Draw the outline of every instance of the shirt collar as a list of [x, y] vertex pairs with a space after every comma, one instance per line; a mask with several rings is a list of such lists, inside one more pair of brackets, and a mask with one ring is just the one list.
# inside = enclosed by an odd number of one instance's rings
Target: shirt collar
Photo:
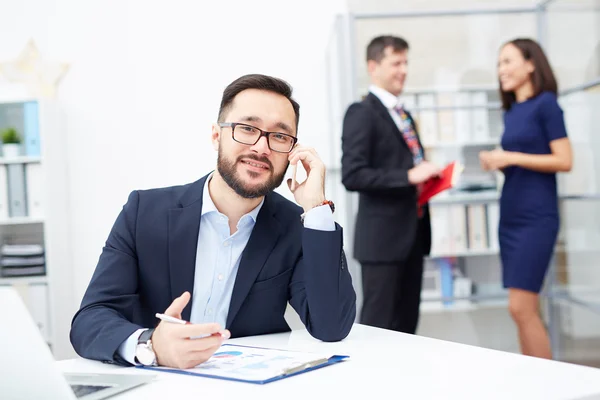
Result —
[[[203, 190], [202, 204], [201, 217], [211, 212], [219, 212], [214, 203], [210, 195], [209, 190], [209, 182], [213, 176], [212, 172], [207, 178]], [[247, 216], [251, 217], [254, 223], [256, 222], [258, 214], [264, 203], [264, 196], [259, 205], [249, 212], [240, 218], [240, 221]]]
[[369, 85], [369, 91], [378, 98], [387, 109], [390, 110], [402, 105], [401, 101], [400, 96], [396, 96], [385, 90], [373, 84]]

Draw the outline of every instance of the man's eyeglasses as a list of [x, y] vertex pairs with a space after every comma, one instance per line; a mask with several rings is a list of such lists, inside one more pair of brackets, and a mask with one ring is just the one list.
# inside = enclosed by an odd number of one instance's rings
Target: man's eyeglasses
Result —
[[220, 127], [232, 127], [232, 137], [236, 142], [247, 145], [254, 145], [259, 141], [261, 137], [265, 136], [270, 150], [281, 153], [290, 153], [297, 141], [296, 137], [288, 134], [276, 132], [267, 132], [253, 126], [241, 123], [219, 123]]

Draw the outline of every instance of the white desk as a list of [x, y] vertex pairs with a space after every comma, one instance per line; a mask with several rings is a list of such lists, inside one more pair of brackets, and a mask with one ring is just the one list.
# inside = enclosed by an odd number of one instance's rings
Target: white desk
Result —
[[[169, 373], [159, 373], [156, 381], [117, 396], [115, 400], [134, 399], [272, 399], [285, 400], [299, 398], [309, 400], [328, 399], [355, 399], [356, 395], [367, 396], [371, 399], [385, 398], [404, 399], [520, 399], [535, 400], [600, 398], [600, 369], [596, 369], [491, 350], [389, 331], [355, 324], [350, 336], [342, 342], [326, 343], [315, 340], [304, 330], [294, 331], [290, 333], [233, 339], [231, 343], [350, 355], [351, 360], [264, 385], [241, 383]], [[65, 372], [99, 372], [146, 373], [136, 368], [124, 368], [81, 359], [58, 361], [59, 368]]]

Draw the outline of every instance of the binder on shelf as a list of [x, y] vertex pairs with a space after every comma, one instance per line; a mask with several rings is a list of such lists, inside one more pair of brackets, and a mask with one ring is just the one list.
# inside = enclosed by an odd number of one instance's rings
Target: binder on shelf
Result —
[[25, 155], [33, 157], [39, 157], [41, 153], [39, 126], [39, 107], [36, 101], [25, 102], [23, 108], [23, 131]]
[[9, 217], [23, 217], [27, 216], [27, 199], [26, 194], [25, 171], [24, 164], [6, 164], [7, 172], [8, 190], [9, 212]]
[[499, 218], [500, 216], [499, 211], [499, 207], [498, 203], [488, 203], [487, 206], [487, 220], [489, 243], [489, 248], [493, 250], [498, 250], [499, 248], [498, 232]]
[[416, 95], [414, 94], [403, 94], [400, 100], [404, 108], [409, 112], [416, 118], [418, 113], [418, 111], [411, 111], [418, 107], [417, 106], [417, 102]]
[[445, 306], [452, 305], [454, 301], [449, 298], [454, 297], [453, 282], [453, 266], [451, 262], [446, 259], [442, 259], [438, 261], [439, 270], [441, 281], [442, 297], [444, 298], [443, 303]]
[[487, 107], [488, 103], [487, 92], [475, 92], [471, 94], [472, 107], [473, 106], [477, 107], [471, 109], [472, 113], [472, 130], [473, 136], [471, 139], [475, 141], [485, 141], [490, 139], [488, 120], [488, 111]]
[[425, 110], [419, 110], [418, 128], [421, 141], [428, 144], [436, 143], [439, 139], [438, 135], [437, 116], [434, 108], [436, 105], [435, 94], [420, 94], [417, 98], [419, 108], [429, 108]]
[[[435, 261], [429, 260], [429, 262], [426, 262], [424, 266], [423, 275], [421, 294], [421, 298], [428, 301], [440, 299], [442, 297], [441, 282], [441, 278], [438, 270], [435, 264]], [[441, 306], [441, 301], [439, 303]], [[424, 304], [422, 302], [421, 306]]]
[[485, 206], [480, 204], [476, 205], [468, 205], [468, 221], [469, 243], [469, 250], [486, 250], [488, 246], [487, 243], [487, 232], [486, 223]]
[[42, 165], [34, 163], [30, 163], [25, 166], [26, 191], [27, 197], [27, 206], [28, 216], [35, 218], [44, 217], [42, 195], [43, 197], [43, 187], [44, 183]]
[[467, 231], [467, 222], [466, 207], [463, 205], [453, 205], [447, 207], [449, 208], [450, 226], [452, 226], [450, 242], [450, 251], [455, 252], [464, 252], [468, 250]]
[[26, 283], [22, 283], [14, 283], [12, 286], [18, 293], [27, 309], [30, 313], [34, 321], [40, 330], [42, 335], [49, 344], [51, 341], [50, 317], [49, 302], [49, 296], [46, 284]]
[[8, 190], [7, 170], [5, 165], [0, 165], [0, 221], [8, 219], [9, 215]]
[[[447, 109], [445, 110], [439, 110], [438, 115], [439, 139], [444, 142], [454, 142], [456, 138], [454, 116], [454, 109]], [[454, 105], [453, 97], [451, 93], [438, 93], [437, 98], [437, 105], [440, 107], [453, 107]]]
[[432, 255], [448, 254], [451, 250], [450, 244], [451, 236], [449, 212], [449, 207], [444, 206], [430, 208], [430, 214], [431, 224], [434, 228], [432, 229], [431, 252]]
[[466, 144], [470, 141], [472, 136], [471, 131], [470, 109], [468, 107], [470, 104], [470, 94], [465, 92], [463, 92], [454, 94], [454, 103], [457, 108], [454, 114], [455, 134], [456, 140], [457, 142]]
[[193, 368], [183, 370], [174, 368], [160, 367], [136, 366], [140, 368], [203, 377], [258, 384], [265, 384], [314, 370], [344, 361], [349, 356], [339, 355], [328, 355], [239, 345], [224, 344], [209, 360]]
[[[488, 109], [489, 129], [489, 133], [490, 139], [499, 139], [502, 135], [504, 128], [503, 113], [503, 109]], [[487, 92], [488, 101], [491, 103], [497, 103], [501, 102], [500, 96], [497, 90]]]
[[29, 284], [29, 302], [28, 307], [32, 317], [40, 330], [46, 342], [51, 342], [51, 327], [49, 315], [50, 315], [48, 290], [46, 284]]

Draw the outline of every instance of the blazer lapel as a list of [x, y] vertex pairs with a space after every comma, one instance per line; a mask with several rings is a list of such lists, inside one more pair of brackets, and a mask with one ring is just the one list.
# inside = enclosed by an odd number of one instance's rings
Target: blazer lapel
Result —
[[367, 97], [372, 104], [375, 109], [382, 119], [383, 118], [387, 122], [391, 129], [393, 129], [394, 135], [404, 145], [407, 150], [410, 150], [405, 140], [402, 133], [390, 115], [388, 110], [374, 94], [370, 93]]
[[274, 216], [274, 207], [270, 204], [271, 200], [270, 195], [266, 195], [264, 203], [257, 217], [256, 223], [248, 242], [243, 252], [235, 281], [229, 309], [226, 323], [226, 327], [230, 327], [231, 324], [248, 294], [262, 268], [268, 258], [280, 235], [281, 228], [279, 223]]
[[[193, 295], [196, 256], [202, 206], [202, 195], [207, 176], [192, 184], [192, 185], [180, 200], [181, 207], [169, 210], [168, 227], [168, 242], [170, 277], [172, 300], [186, 291]], [[183, 309], [182, 316], [183, 320], [189, 320], [191, 313], [191, 302]]]

